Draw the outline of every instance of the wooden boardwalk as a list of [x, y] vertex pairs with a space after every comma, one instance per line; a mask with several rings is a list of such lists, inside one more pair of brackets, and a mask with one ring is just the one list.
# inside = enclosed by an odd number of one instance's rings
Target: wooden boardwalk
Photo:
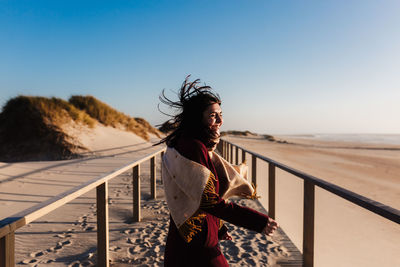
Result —
[[303, 257], [301, 253], [298, 248], [297, 248], [286, 234], [280, 227], [277, 231], [279, 235], [284, 236], [284, 239], [281, 240], [283, 246], [288, 250], [289, 254], [290, 255], [286, 258], [281, 259], [277, 261], [277, 265], [279, 266], [286, 267], [302, 267], [303, 265]]

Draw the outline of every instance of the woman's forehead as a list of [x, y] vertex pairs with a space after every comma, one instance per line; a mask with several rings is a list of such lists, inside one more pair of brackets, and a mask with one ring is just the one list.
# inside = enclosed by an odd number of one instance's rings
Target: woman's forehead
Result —
[[211, 113], [212, 112], [222, 112], [220, 105], [218, 103], [214, 103], [210, 105], [209, 105], [206, 110], [206, 111]]

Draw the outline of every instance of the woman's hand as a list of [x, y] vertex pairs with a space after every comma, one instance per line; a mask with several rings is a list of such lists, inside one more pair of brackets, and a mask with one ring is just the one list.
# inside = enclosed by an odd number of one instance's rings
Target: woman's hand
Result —
[[269, 236], [273, 236], [273, 233], [279, 226], [277, 222], [271, 218], [268, 218], [268, 222], [264, 229], [263, 229], [262, 233]]

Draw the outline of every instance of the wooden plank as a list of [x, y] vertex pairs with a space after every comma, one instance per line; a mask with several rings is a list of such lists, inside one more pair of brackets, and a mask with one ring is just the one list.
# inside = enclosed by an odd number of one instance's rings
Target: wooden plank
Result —
[[150, 159], [150, 176], [151, 192], [151, 197], [152, 199], [156, 199], [156, 169], [155, 160], [155, 156]]
[[277, 258], [276, 266], [283, 267], [302, 267], [303, 265], [303, 256], [296, 246], [293, 243], [287, 235], [283, 230], [283, 229], [279, 227], [276, 231], [280, 237], [279, 240], [280, 245], [284, 247], [286, 249], [287, 253], [288, 254], [281, 258]]
[[235, 150], [236, 150], [235, 153], [235, 164], [238, 165], [239, 163], [239, 149], [236, 145]]
[[314, 259], [314, 220], [315, 198], [315, 185], [308, 181], [304, 181], [304, 199], [303, 222], [303, 265], [306, 267], [313, 267]]
[[251, 170], [252, 176], [252, 183], [255, 185], [253, 186], [257, 186], [257, 180], [256, 159], [257, 159], [256, 156], [252, 155], [252, 166]]
[[18, 216], [11, 216], [13, 217], [8, 217], [0, 221], [0, 239], [10, 233], [14, 232], [21, 227], [27, 224], [24, 217]]
[[275, 206], [276, 208], [275, 201], [276, 197], [275, 196], [275, 172], [275, 166], [271, 163], [269, 163], [269, 167], [268, 192], [269, 190], [268, 197], [268, 214], [271, 218], [275, 219]]
[[[164, 151], [161, 152], [160, 162], [161, 168], [162, 168], [164, 153]], [[161, 174], [161, 184], [163, 184], [163, 178]]]
[[1, 238], [0, 239], [0, 267], [14, 267], [15, 265], [15, 232], [11, 232]]
[[108, 182], [105, 182], [97, 187], [96, 191], [97, 217], [97, 266], [104, 267], [109, 267], [109, 227], [108, 204]]
[[140, 165], [136, 165], [138, 166], [133, 167], [133, 222], [139, 222], [140, 220], [141, 215], [140, 204], [141, 200], [140, 191]]

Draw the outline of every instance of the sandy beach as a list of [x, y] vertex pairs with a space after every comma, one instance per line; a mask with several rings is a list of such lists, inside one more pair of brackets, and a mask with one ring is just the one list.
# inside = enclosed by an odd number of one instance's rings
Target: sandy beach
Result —
[[[132, 161], [140, 158], [159, 148], [130, 133], [99, 125], [94, 129], [69, 129], [69, 133], [79, 135], [79, 140], [92, 151], [83, 158], [60, 161], [8, 163], [0, 163], [0, 220], [5, 218]], [[395, 208], [400, 208], [399, 185], [399, 146], [389, 146], [394, 149], [379, 149], [380, 145], [319, 141], [284, 137], [290, 144], [274, 143], [258, 137], [226, 137], [226, 139], [261, 154]], [[397, 225], [320, 189], [316, 189], [315, 266], [400, 266], [399, 253], [400, 229]], [[160, 178], [160, 165], [157, 163], [157, 199], [150, 199], [149, 162], [141, 165], [142, 222], [132, 223], [132, 173], [128, 171], [109, 182], [110, 248], [111, 266], [163, 266], [163, 255], [169, 220], [169, 215]], [[19, 229], [16, 233], [16, 264], [23, 266], [96, 266], [96, 213], [95, 190], [88, 193], [46, 215], [30, 224]], [[284, 231], [301, 251], [302, 244], [302, 181], [281, 171], [277, 171], [277, 198], [276, 217], [281, 227], [272, 238], [227, 224], [234, 241], [221, 241], [221, 247], [231, 266], [278, 266], [294, 257], [296, 251], [286, 245]], [[258, 192], [262, 197], [260, 201], [234, 200], [260, 211], [266, 212], [260, 203], [267, 207], [267, 185], [266, 181], [267, 165], [257, 161]]]
[[[92, 151], [83, 158], [59, 161], [46, 161], [11, 163], [0, 163], [0, 220], [37, 204], [132, 161], [139, 159], [159, 148], [130, 133], [99, 125], [94, 129], [68, 129], [69, 134], [76, 135], [82, 143]], [[157, 199], [150, 199], [149, 168], [148, 162], [141, 165], [141, 197], [142, 222], [132, 223], [132, 171], [127, 172], [110, 181], [109, 188], [110, 257], [112, 266], [163, 266], [163, 255], [169, 220], [169, 214], [163, 194], [163, 190], [160, 178], [160, 166], [158, 160], [157, 169]], [[95, 189], [16, 231], [16, 266], [96, 266], [96, 202]], [[230, 225], [230, 232], [234, 240], [221, 242], [221, 247], [231, 266], [275, 266], [292, 258], [294, 254], [293, 249], [286, 247], [287, 239], [280, 228], [272, 238]], [[258, 201], [234, 200], [260, 211], [266, 212]]]
[[[298, 138], [285, 136], [280, 138], [290, 144], [269, 142], [259, 137], [226, 137], [227, 140], [294, 168], [330, 182], [394, 208], [400, 209], [400, 145], [396, 145], [316, 140], [309, 138]], [[315, 266], [400, 266], [400, 232], [400, 226], [346, 201], [322, 189], [316, 189], [315, 254]], [[301, 180], [278, 169], [276, 177], [276, 217], [283, 229], [301, 251], [302, 241], [303, 184]], [[258, 192], [263, 196], [267, 196], [268, 185], [266, 179], [258, 178]], [[257, 161], [257, 177], [267, 177], [267, 164]], [[268, 204], [266, 197], [260, 199], [264, 206]], [[247, 162], [252, 162], [248, 155]]]

